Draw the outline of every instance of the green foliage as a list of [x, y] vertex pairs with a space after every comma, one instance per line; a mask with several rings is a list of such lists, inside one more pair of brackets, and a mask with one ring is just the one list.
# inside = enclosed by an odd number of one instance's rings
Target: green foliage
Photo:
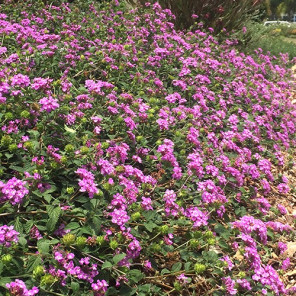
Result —
[[[264, 5], [264, 1], [260, 0], [259, 1], [249, 0], [242, 1], [224, 0], [220, 1], [210, 0], [162, 0], [158, 1], [163, 8], [169, 8], [176, 17], [175, 24], [178, 29], [187, 29], [195, 23], [201, 21], [208, 28], [212, 28], [216, 34], [219, 34], [225, 30], [228, 32], [241, 29], [249, 19], [258, 17], [260, 10]], [[136, 5], [140, 4], [144, 6], [147, 0], [127, 0], [127, 2]], [[198, 19], [192, 18], [192, 14], [198, 16]], [[149, 1], [153, 3], [155, 1]]]
[[232, 38], [236, 38], [238, 41], [238, 49], [248, 54], [252, 54], [256, 49], [261, 48], [264, 54], [270, 53], [273, 56], [279, 57], [281, 53], [282, 54], [288, 53], [289, 59], [292, 60], [296, 55], [296, 40], [295, 36], [296, 32], [296, 28], [294, 24], [290, 27], [282, 25], [283, 26], [264, 26], [263, 24], [256, 22], [248, 22], [245, 24], [246, 32], [241, 31], [236, 31], [232, 36]]

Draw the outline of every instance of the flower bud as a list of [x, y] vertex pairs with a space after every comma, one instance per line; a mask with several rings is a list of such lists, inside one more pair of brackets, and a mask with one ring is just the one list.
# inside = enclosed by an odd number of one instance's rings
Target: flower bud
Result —
[[211, 231], [206, 231], [204, 234], [204, 238], [209, 239], [209, 238], [213, 238], [214, 236], [213, 237], [213, 232]]
[[61, 163], [63, 164], [67, 163], [67, 159], [68, 160], [66, 156], [62, 156], [61, 159]]
[[44, 274], [46, 275], [42, 276], [40, 283], [41, 281], [41, 285], [48, 285], [48, 286], [53, 284], [55, 281], [55, 277], [53, 275], [49, 274]]
[[167, 234], [169, 231], [169, 227], [167, 225], [163, 225], [159, 227], [159, 230], [161, 234]]
[[83, 248], [85, 247], [87, 239], [84, 237], [80, 236], [76, 238], [76, 245], [77, 247], [82, 249]]
[[131, 219], [132, 221], [136, 221], [140, 219], [141, 217], [141, 213], [140, 212], [136, 212], [131, 215]]
[[10, 144], [8, 148], [10, 152], [14, 152], [18, 149], [17, 144]]
[[103, 142], [101, 147], [104, 149], [107, 149], [109, 147], [109, 143], [107, 142]]
[[99, 235], [96, 239], [97, 244], [100, 246], [104, 244], [105, 240], [104, 236], [102, 234], [100, 237]]
[[80, 149], [81, 154], [87, 154], [89, 152], [89, 148], [85, 146], [82, 146]]
[[74, 244], [76, 239], [76, 236], [74, 234], [68, 233], [66, 234], [62, 237], [62, 243], [66, 246], [70, 246]]
[[65, 152], [69, 153], [74, 151], [74, 146], [70, 144], [68, 144], [66, 145], [64, 151], [65, 149]]
[[23, 110], [25, 111], [22, 111], [20, 115], [22, 118], [26, 118], [26, 119], [30, 117], [30, 112], [27, 111], [27, 110]]
[[35, 267], [33, 271], [33, 277], [35, 278], [42, 277], [40, 276], [44, 275], [45, 271], [43, 266], [39, 265]]
[[208, 240], [207, 238], [207, 243], [210, 245], [214, 245], [216, 242], [215, 238], [209, 238]]
[[10, 263], [12, 259], [13, 258], [11, 254], [6, 254], [2, 256], [1, 261], [2, 261], [4, 265]]
[[74, 187], [68, 187], [66, 190], [68, 194], [73, 194], [74, 192]]
[[111, 240], [109, 244], [111, 249], [114, 250], [118, 247], [118, 242], [115, 240]]
[[5, 119], [9, 120], [13, 119], [13, 114], [10, 112], [6, 112], [8, 113], [5, 113], [4, 117], [5, 115]]
[[206, 266], [204, 264], [196, 263], [194, 266], [194, 270], [197, 274], [201, 274], [202, 273], [206, 270]]
[[8, 135], [3, 135], [1, 139], [1, 145], [3, 146], [7, 146], [12, 142], [12, 138]]
[[199, 241], [196, 239], [191, 239], [189, 243], [190, 247], [190, 248], [195, 249], [199, 246]]

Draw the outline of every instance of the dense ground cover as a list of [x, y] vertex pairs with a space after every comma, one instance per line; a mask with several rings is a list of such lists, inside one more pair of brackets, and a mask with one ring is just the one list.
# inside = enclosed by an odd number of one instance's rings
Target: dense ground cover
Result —
[[295, 149], [296, 107], [290, 101], [294, 87], [287, 55], [281, 55], [278, 59], [264, 55], [258, 50], [253, 57], [236, 52], [230, 39], [221, 45], [199, 24], [190, 32], [176, 32], [170, 21], [173, 17], [169, 10], [163, 10], [156, 4], [139, 11], [125, 9], [124, 3], [94, 4], [85, 1], [45, 7], [35, 1], [31, 3], [2, 5], [0, 17], [0, 90], [1, 128], [0, 237], [1, 259], [0, 293], [14, 295], [293, 295], [293, 273], [295, 258], [287, 250], [287, 243], [295, 241], [295, 216], [273, 197], [281, 196], [281, 200], [296, 192], [287, 175], [280, 172], [296, 165], [288, 153]]

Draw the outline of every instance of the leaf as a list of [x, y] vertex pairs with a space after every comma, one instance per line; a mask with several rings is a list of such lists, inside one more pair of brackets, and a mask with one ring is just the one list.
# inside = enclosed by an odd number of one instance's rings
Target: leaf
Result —
[[119, 294], [119, 295], [126, 296], [131, 296], [135, 294], [137, 290], [136, 288], [132, 288], [127, 286], [124, 286], [120, 289]]
[[116, 264], [126, 257], [126, 254], [124, 253], [120, 254], [118, 254], [113, 257], [113, 261], [115, 265]]
[[71, 282], [71, 288], [74, 292], [79, 291], [80, 287], [79, 283], [75, 282]]
[[46, 227], [49, 232], [53, 232], [55, 228], [60, 216], [62, 212], [61, 208], [59, 206], [57, 207], [56, 207], [52, 210], [48, 211], [49, 219], [46, 225]]
[[203, 255], [203, 259], [204, 259], [209, 262], [214, 262], [218, 260], [218, 254], [217, 256], [216, 252], [212, 251], [203, 251], [202, 254]]
[[52, 195], [51, 195], [47, 193], [43, 193], [43, 197], [46, 202], [49, 203], [50, 203], [52, 199]]
[[5, 286], [8, 282], [9, 284], [12, 280], [8, 277], [1, 277], [0, 280], [0, 286], [5, 287], [7, 286]]
[[174, 272], [180, 271], [182, 267], [182, 263], [180, 262], [176, 262], [178, 263], [175, 263], [172, 267], [171, 271]]
[[36, 266], [41, 265], [42, 261], [41, 257], [39, 256], [30, 256], [27, 263], [27, 267], [26, 269], [28, 273], [32, 272]]
[[161, 275], [167, 274], [171, 272], [167, 269], [165, 268], [161, 270]]
[[102, 266], [101, 269], [103, 270], [104, 269], [108, 269], [112, 267], [113, 266], [111, 262], [107, 261], [105, 261]]
[[38, 239], [37, 246], [40, 253], [45, 254], [49, 253], [50, 243], [50, 241], [46, 239], [40, 239], [39, 241]]
[[25, 223], [24, 228], [25, 232], [28, 233], [29, 233], [29, 232], [33, 226], [34, 224], [35, 223], [31, 220], [29, 220]]
[[132, 269], [134, 270], [130, 270], [128, 274], [131, 282], [134, 283], [138, 283], [144, 276], [142, 272], [136, 269]]
[[18, 243], [22, 246], [25, 247], [23, 246], [27, 245], [27, 241], [24, 236], [20, 236], [19, 239]]
[[287, 250], [288, 251], [284, 252], [288, 254], [288, 257], [292, 258], [296, 252], [296, 242], [288, 242], [287, 245]]
[[22, 172], [22, 173], [27, 170], [23, 167], [16, 166], [12, 165], [10, 165], [9, 168], [13, 170], [18, 172]]
[[65, 130], [70, 133], [72, 134], [76, 133], [76, 130], [70, 128], [65, 125], [64, 126]]
[[65, 229], [68, 230], [66, 229], [74, 230], [80, 228], [80, 227], [79, 223], [75, 222], [70, 222], [70, 223], [66, 225]]
[[14, 228], [17, 232], [22, 233], [23, 231], [23, 225], [20, 221], [20, 218], [18, 217], [15, 219]]
[[144, 223], [144, 227], [150, 232], [152, 232], [154, 228], [158, 227], [157, 226], [157, 224], [156, 224], [151, 221], [147, 222], [149, 223]]

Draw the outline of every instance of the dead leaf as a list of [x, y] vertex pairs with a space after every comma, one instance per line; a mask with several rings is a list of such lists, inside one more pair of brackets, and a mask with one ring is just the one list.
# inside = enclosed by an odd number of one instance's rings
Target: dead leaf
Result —
[[288, 242], [287, 245], [287, 250], [284, 252], [288, 255], [287, 256], [291, 258], [296, 252], [296, 242]]

